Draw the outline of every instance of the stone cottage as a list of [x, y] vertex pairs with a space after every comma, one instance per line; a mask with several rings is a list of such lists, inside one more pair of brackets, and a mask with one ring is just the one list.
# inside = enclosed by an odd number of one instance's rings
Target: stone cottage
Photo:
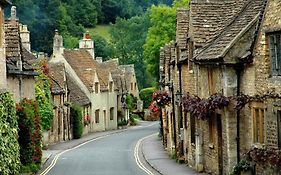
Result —
[[51, 94], [53, 99], [54, 111], [54, 116], [52, 126], [50, 130], [46, 132], [48, 132], [48, 143], [53, 143], [72, 139], [72, 126], [70, 116], [70, 109], [68, 104], [69, 102], [69, 91], [66, 77], [65, 68], [63, 64], [58, 63], [56, 64], [49, 64], [49, 71], [51, 82]]
[[18, 102], [24, 98], [35, 99], [35, 81], [34, 77], [38, 75], [34, 70], [30, 62], [31, 61], [37, 59], [33, 55], [30, 50], [29, 33], [26, 26], [20, 24], [18, 19], [16, 15], [16, 7], [12, 5], [11, 12], [11, 17], [5, 20], [4, 28], [5, 34], [5, 43], [6, 49], [5, 47], [6, 60], [7, 82], [7, 86], [10, 92], [12, 92], [16, 101]]
[[[172, 98], [172, 105], [162, 110], [164, 133], [164, 142], [169, 150], [176, 146], [177, 156], [184, 154], [184, 158], [188, 165], [200, 171], [204, 171], [213, 174], [228, 174], [246, 151], [253, 147], [264, 147], [280, 148], [279, 106], [280, 94], [279, 70], [280, 20], [278, 9], [280, 9], [280, 1], [251, 0], [245, 1], [214, 1], [191, 1], [189, 10], [178, 9], [177, 16], [177, 33], [175, 47], [171, 44], [164, 47], [160, 53], [160, 81], [166, 91], [170, 91]], [[207, 99], [212, 95], [218, 93], [226, 97], [232, 97], [228, 106], [221, 109], [217, 109], [204, 120], [199, 119], [187, 112], [182, 111], [182, 96], [186, 94], [197, 96], [201, 99]], [[241, 93], [250, 96], [250, 102], [240, 110], [233, 110], [238, 97]], [[255, 168], [258, 175], [265, 169], [258, 163]], [[172, 55], [174, 51], [176, 56], [175, 63]], [[173, 48], [170, 54], [167, 47]], [[183, 138], [183, 147], [178, 147], [181, 143]]]
[[101, 61], [96, 59], [94, 56], [94, 44], [90, 37], [89, 33], [85, 33], [83, 38], [79, 43], [80, 48], [71, 50], [69, 49], [64, 49], [62, 36], [60, 36], [57, 31], [54, 37], [54, 48], [52, 57], [49, 63], [58, 63], [56, 62], [64, 63], [66, 72], [70, 76], [76, 81], [80, 88], [87, 96], [91, 102], [91, 115], [90, 128], [92, 128], [91, 132], [96, 131], [100, 131], [117, 128], [117, 93], [114, 89], [114, 84], [111, 73], [108, 69], [103, 69], [100, 67]]

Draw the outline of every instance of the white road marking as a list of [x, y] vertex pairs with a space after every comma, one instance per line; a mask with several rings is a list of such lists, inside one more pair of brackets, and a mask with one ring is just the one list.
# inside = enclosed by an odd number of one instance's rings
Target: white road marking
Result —
[[111, 135], [112, 135], [112, 133], [110, 134], [96, 138], [93, 139], [85, 142], [70, 149], [68, 149], [64, 151], [63, 151], [55, 156], [50, 165], [41, 173], [39, 174], [42, 175], [47, 175], [52, 168], [56, 165], [57, 161], [61, 155], [73, 150], [74, 150], [91, 142], [107, 137]]
[[156, 133], [151, 135], [150, 135], [143, 138], [138, 141], [135, 147], [134, 152], [134, 156], [137, 164], [140, 168], [141, 169], [146, 173], [149, 175], [155, 175], [143, 165], [138, 154], [140, 146], [142, 141], [152, 136], [154, 136], [158, 134]]

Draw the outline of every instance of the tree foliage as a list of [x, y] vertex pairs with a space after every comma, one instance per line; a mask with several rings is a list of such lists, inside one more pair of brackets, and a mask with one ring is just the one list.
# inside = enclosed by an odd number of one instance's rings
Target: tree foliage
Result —
[[151, 26], [150, 28], [149, 28], [145, 44], [144, 45], [144, 50], [145, 62], [147, 70], [151, 75], [151, 77], [154, 77], [154, 81], [157, 81], [159, 76], [159, 60], [160, 48], [171, 41], [175, 39], [176, 31], [176, 8], [185, 6], [187, 7], [189, 0], [175, 0], [172, 7], [165, 5], [161, 5], [157, 6], [153, 5], [149, 11], [148, 10]]
[[20, 165], [19, 154], [19, 145], [17, 141], [18, 131], [18, 124], [17, 120], [15, 103], [12, 99], [12, 98], [11, 94], [7, 93], [0, 93], [0, 174], [3, 175], [14, 175], [19, 174]]
[[116, 23], [113, 27], [111, 31], [112, 38], [112, 42], [116, 51], [115, 52], [115, 57], [119, 58], [120, 64], [134, 64], [135, 66], [138, 83], [140, 85], [146, 86], [147, 79], [146, 78], [146, 73], [144, 63], [143, 47], [148, 29], [150, 25], [148, 15], [145, 15], [133, 17], [127, 20], [125, 19], [117, 18]]

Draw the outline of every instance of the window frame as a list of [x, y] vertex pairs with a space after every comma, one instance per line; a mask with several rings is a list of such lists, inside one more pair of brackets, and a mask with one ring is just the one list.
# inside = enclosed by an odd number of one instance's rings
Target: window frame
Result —
[[95, 123], [98, 124], [100, 123], [100, 115], [99, 117], [100, 113], [100, 110], [98, 109], [96, 110], [95, 111]]
[[95, 85], [95, 92], [96, 94], [99, 93], [99, 83], [97, 82], [96, 81], [94, 87]]
[[[269, 55], [271, 62], [271, 66], [272, 76], [281, 76], [281, 31], [277, 31], [275, 32], [267, 33], [268, 42], [269, 48]], [[278, 41], [279, 39], [279, 43]]]
[[266, 132], [265, 128], [266, 124], [266, 109], [263, 103], [261, 102], [252, 102], [250, 106], [251, 108], [252, 126], [252, 140], [253, 144], [264, 144], [266, 136], [265, 137]]
[[111, 121], [114, 120], [114, 107], [111, 107], [110, 110], [110, 119]]

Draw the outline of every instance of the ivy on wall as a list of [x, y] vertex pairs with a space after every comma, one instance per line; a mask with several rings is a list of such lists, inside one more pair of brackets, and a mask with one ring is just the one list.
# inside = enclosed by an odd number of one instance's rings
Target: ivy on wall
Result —
[[[31, 168], [26, 171], [31, 171], [35, 172], [40, 169], [42, 154], [41, 143], [42, 145], [41, 138], [42, 138], [41, 131], [40, 118], [38, 110], [38, 106], [36, 102], [32, 100], [27, 99], [23, 99], [17, 106], [17, 111], [19, 127], [19, 136], [18, 140], [20, 145], [20, 160], [24, 168], [24, 170], [27, 166]], [[21, 171], [25, 172], [25, 170]]]
[[39, 113], [41, 117], [41, 121], [42, 129], [45, 130], [49, 130], [51, 127], [54, 115], [53, 110], [53, 105], [51, 101], [52, 99], [51, 92], [51, 88], [50, 90], [51, 85], [50, 80], [48, 76], [49, 72], [47, 61], [41, 61], [39, 64], [39, 69], [38, 67], [37, 71], [39, 74], [40, 75], [36, 77], [35, 91], [36, 99], [38, 103], [39, 109]]
[[9, 93], [5, 92], [6, 93], [0, 93], [0, 174], [3, 175], [14, 175], [19, 174], [20, 165], [19, 154], [19, 145], [17, 141], [18, 130], [18, 126], [16, 114], [16, 110], [15, 103], [12, 99], [11, 95]]

